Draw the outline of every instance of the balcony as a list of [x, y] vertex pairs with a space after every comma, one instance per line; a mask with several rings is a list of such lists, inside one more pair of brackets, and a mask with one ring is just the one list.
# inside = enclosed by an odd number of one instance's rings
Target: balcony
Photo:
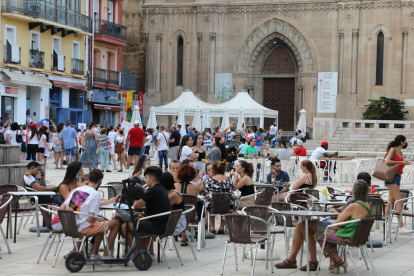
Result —
[[52, 65], [51, 70], [56, 71], [65, 72], [65, 56], [57, 54], [52, 54]]
[[119, 72], [115, 71], [107, 70], [98, 68], [94, 68], [93, 78], [94, 84], [93, 86], [96, 87], [104, 89], [113, 90], [118, 90], [120, 85], [119, 80]]
[[44, 69], [44, 57], [45, 53], [35, 49], [31, 49], [29, 50], [30, 56], [30, 67]]
[[13, 46], [7, 42], [6, 41], [5, 50], [4, 63], [15, 64], [21, 64], [21, 48], [16, 46]]
[[95, 68], [94, 67], [94, 72], [93, 81], [95, 82], [102, 83], [106, 83], [107, 75], [106, 71], [105, 69]]
[[7, 0], [3, 2], [2, 12], [6, 12], [12, 14], [25, 15], [29, 17], [27, 21], [33, 22], [33, 18], [37, 18], [41, 20], [36, 22], [42, 22], [42, 20], [59, 24], [59, 25], [63, 25], [84, 31], [89, 33], [92, 31], [91, 24], [91, 17], [84, 15], [79, 11], [71, 9], [65, 6], [61, 6], [54, 3], [48, 2], [44, 0]]
[[95, 20], [95, 24], [94, 28], [95, 38], [96, 41], [100, 41], [112, 44], [118, 46], [126, 46], [126, 38], [127, 40], [126, 31], [126, 27], [115, 23], [103, 20]]
[[75, 74], [84, 75], [84, 60], [83, 60], [72, 58], [72, 74]]

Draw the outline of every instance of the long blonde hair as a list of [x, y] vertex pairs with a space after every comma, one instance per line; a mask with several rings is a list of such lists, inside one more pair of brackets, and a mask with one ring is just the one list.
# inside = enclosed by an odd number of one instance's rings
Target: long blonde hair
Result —
[[317, 185], [317, 174], [315, 165], [309, 160], [303, 160], [301, 163], [302, 166], [306, 167], [308, 171], [312, 174], [312, 183], [311, 183], [314, 189]]

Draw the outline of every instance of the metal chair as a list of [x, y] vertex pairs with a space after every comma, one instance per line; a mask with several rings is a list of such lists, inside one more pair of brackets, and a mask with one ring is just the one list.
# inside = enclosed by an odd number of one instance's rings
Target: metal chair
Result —
[[390, 217], [389, 215], [385, 215], [385, 203], [383, 199], [375, 197], [370, 197], [372, 209], [371, 211], [376, 223], [382, 223], [383, 225], [384, 239], [384, 245], [386, 246], [388, 236], [387, 225], [389, 221]]
[[197, 208], [199, 200], [199, 199], [196, 195], [182, 194], [181, 195], [184, 201], [185, 205], [191, 205], [195, 206], [195, 211], [188, 226], [191, 230], [191, 241], [194, 241], [194, 238], [195, 228], [198, 227], [197, 238], [197, 250], [200, 251], [202, 245], [203, 247], [206, 245], [205, 232], [205, 217], [204, 219], [205, 213], [205, 204], [203, 204], [201, 211], [198, 218], [197, 217]]
[[329, 195], [332, 198], [330, 199], [335, 199], [337, 195], [337, 193], [335, 192], [343, 193], [343, 191], [327, 186], [327, 191]]
[[[267, 224], [268, 222], [262, 219], [245, 215], [236, 214], [232, 215], [225, 215], [229, 231], [229, 238], [226, 242], [222, 264], [221, 275], [223, 275], [224, 268], [227, 250], [227, 246], [234, 246], [235, 254], [236, 267], [236, 271], [238, 271], [237, 256], [237, 252], [236, 247], [240, 245], [244, 246], [244, 248], [247, 244], [250, 248], [252, 257], [252, 269], [251, 276], [253, 276], [255, 267], [256, 257], [257, 252], [259, 243], [262, 243], [266, 241], [270, 235], [265, 236], [257, 236], [251, 235], [252, 229], [252, 224], [251, 220], [256, 220], [261, 222]], [[273, 258], [271, 258], [272, 273], [273, 271]], [[255, 249], [255, 253], [253, 256], [253, 247]]]
[[[324, 248], [326, 243], [329, 243], [345, 247], [348, 251], [357, 274], [358, 276], [357, 268], [349, 247], [355, 247], [359, 248], [362, 253], [366, 267], [369, 269], [365, 256], [365, 252], [367, 255], [373, 271], [376, 276], [377, 274], [371, 258], [367, 249], [366, 243], [367, 243], [372, 226], [376, 218], [363, 218], [361, 219], [328, 225], [325, 231], [336, 226], [343, 226], [347, 224], [354, 223], [358, 223], [357, 232], [353, 243], [344, 243], [339, 241], [335, 241], [327, 240], [327, 236], [325, 235], [322, 248]], [[319, 259], [316, 275], [318, 274], [323, 256], [323, 250], [321, 250], [320, 261]], [[343, 255], [344, 261], [346, 264], [346, 250]]]
[[[165, 232], [161, 235], [157, 235], [150, 233], [140, 233], [140, 237], [150, 237], [151, 241], [149, 242], [148, 246], [150, 246], [152, 239], [155, 238], [160, 245], [161, 249], [163, 253], [161, 260], [162, 261], [164, 257], [168, 267], [170, 270], [170, 266], [167, 260], [165, 252], [165, 248], [168, 240], [167, 238], [173, 235], [174, 232], [179, 220], [182, 213], [182, 210], [175, 210], [167, 212], [166, 212], [159, 214], [145, 217], [138, 220], [137, 225], [137, 229], [139, 229], [139, 223], [145, 220], [151, 219], [155, 217], [158, 217], [168, 215], [168, 220], [166, 225]], [[181, 265], [183, 265], [179, 252], [177, 249], [174, 238], [173, 240], [172, 238], [172, 242], [175, 248], [178, 257], [180, 261]], [[165, 237], [165, 243], [163, 247], [162, 245], [162, 239], [164, 239]]]
[[[395, 241], [396, 241], [398, 234], [399, 230], [399, 226], [401, 223], [403, 217], [410, 217], [414, 219], [414, 213], [403, 212], [405, 211], [403, 210], [408, 210], [407, 204], [413, 204], [414, 202], [414, 197], [407, 197], [409, 198], [405, 198], [395, 201], [393, 209], [391, 212], [391, 216], [389, 226], [389, 233], [391, 233], [391, 223], [394, 215], [399, 216], [398, 226], [396, 230], [395, 237]], [[401, 212], [396, 211], [396, 206], [399, 201], [400, 203], [400, 201], [404, 202]], [[390, 235], [390, 244], [391, 242], [391, 234]]]
[[306, 194], [312, 195], [314, 197], [319, 200], [320, 198], [319, 193], [320, 195], [320, 191], [316, 189], [305, 189], [302, 191]]
[[262, 187], [262, 192], [258, 195], [257, 196], [255, 201], [255, 205], [259, 205], [268, 206], [270, 205], [274, 194], [274, 188], [272, 187], [264, 187], [263, 189]]
[[47, 205], [41, 204], [43, 205], [39, 205], [39, 206], [42, 216], [47, 228], [50, 232], [46, 240], [43, 248], [41, 252], [37, 261], [38, 264], [45, 250], [50, 239], [52, 238], [49, 248], [46, 253], [44, 260], [46, 260], [47, 257], [52, 247], [56, 237], [58, 236], [58, 243], [55, 252], [54, 256], [56, 256], [54, 263], [55, 264], [57, 260], [57, 256], [59, 255], [60, 251], [58, 253], [58, 248], [61, 238], [62, 234], [64, 234], [63, 230], [58, 231], [54, 231], [52, 227], [52, 223], [51, 214], [57, 214], [57, 211], [49, 209]]
[[188, 239], [192, 234], [188, 231], [189, 225], [193, 217], [195, 216], [196, 212], [196, 206], [192, 205], [187, 205], [185, 206], [186, 210], [181, 214], [185, 215], [187, 226], [184, 232], [186, 233], [187, 238], [189, 242], [190, 243], [188, 243], [195, 259], [196, 261], [197, 259], [197, 258], [194, 250], [191, 244], [190, 239]]
[[[2, 221], [3, 223], [4, 218], [10, 207], [13, 197], [11, 194], [7, 194], [7, 193], [2, 195], [0, 207], [0, 231], [2, 235], [4, 241], [8, 250], [8, 254], [12, 254], [12, 252], [7, 240], [7, 239], [1, 226]], [[0, 251], [0, 259], [2, 258], [1, 253]], [[1, 252], [1, 248], [0, 246], [0, 250]]]
[[[227, 214], [230, 214], [230, 209], [229, 211], [230, 206], [230, 202], [232, 198], [233, 193], [212, 193], [212, 209], [210, 213], [209, 211], [208, 217], [212, 216], [216, 216], [218, 215], [223, 216]], [[210, 229], [210, 221], [208, 218], [208, 229]]]

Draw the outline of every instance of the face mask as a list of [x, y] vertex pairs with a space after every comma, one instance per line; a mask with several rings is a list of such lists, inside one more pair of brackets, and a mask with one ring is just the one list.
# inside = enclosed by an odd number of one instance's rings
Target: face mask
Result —
[[281, 131], [278, 132], [281, 133]]
[[404, 144], [403, 149], [406, 149], [408, 146], [408, 142]]
[[148, 168], [150, 166], [147, 164], [145, 164], [145, 167]]
[[97, 127], [98, 130], [100, 130], [100, 127]]
[[219, 132], [222, 132], [222, 128], [221, 129], [220, 127]]
[[123, 134], [123, 131], [118, 132], [121, 134]]
[[269, 146], [269, 144], [266, 144], [266, 146]]

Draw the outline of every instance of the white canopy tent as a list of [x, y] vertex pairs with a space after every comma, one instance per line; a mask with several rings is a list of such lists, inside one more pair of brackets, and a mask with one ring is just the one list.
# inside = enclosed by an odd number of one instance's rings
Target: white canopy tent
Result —
[[203, 117], [207, 117], [207, 114], [210, 118], [219, 117], [223, 117], [226, 106], [228, 110], [228, 117], [239, 117], [240, 108], [243, 107], [243, 112], [244, 118], [260, 118], [260, 127], [264, 128], [264, 118], [272, 118], [278, 121], [278, 111], [269, 109], [254, 101], [244, 89], [238, 92], [234, 98], [225, 102], [216, 104], [207, 103], [196, 97], [192, 91], [187, 88], [179, 97], [172, 102], [166, 105], [158, 107], [155, 107], [155, 115], [174, 115], [176, 116], [180, 114], [180, 109], [184, 108], [184, 115], [189, 115], [193, 116], [196, 112], [197, 105], [198, 106]]

